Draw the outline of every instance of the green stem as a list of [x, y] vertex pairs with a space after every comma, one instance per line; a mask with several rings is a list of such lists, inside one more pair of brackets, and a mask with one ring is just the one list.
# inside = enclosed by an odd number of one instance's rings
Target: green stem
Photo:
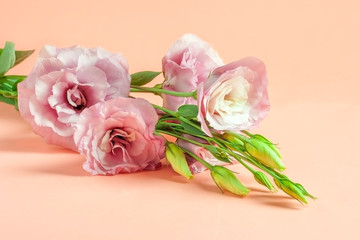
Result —
[[158, 109], [170, 115], [175, 117], [179, 120], [183, 121], [184, 122], [201, 131], [202, 133], [202, 131], [201, 127], [194, 123], [188, 119], [179, 115], [178, 113], [167, 109], [162, 107], [155, 104], [152, 104], [152, 106], [156, 109]]
[[[235, 159], [250, 171], [253, 173], [254, 171], [251, 167], [246, 164], [242, 159], [261, 169], [269, 174], [273, 177], [278, 179], [283, 177], [285, 175], [283, 175], [260, 163], [251, 156], [250, 156], [245, 152], [241, 149], [237, 148], [236, 150], [241, 154], [234, 153], [233, 151], [226, 149], [221, 149], [224, 151], [235, 158]], [[246, 139], [246, 138], [238, 134], [231, 132], [229, 133], [233, 134], [238, 137], [244, 138], [245, 141]], [[219, 141], [225, 142], [226, 145], [226, 141], [225, 141], [219, 137], [217, 137]]]
[[[279, 177], [278, 173], [270, 168], [260, 163], [256, 160], [254, 159], [250, 156], [244, 156], [247, 154], [243, 152], [240, 152], [243, 154], [242, 157], [244, 160], [259, 168], [264, 171], [271, 175], [273, 177], [278, 179]], [[237, 160], [239, 161], [238, 158]]]
[[238, 134], [236, 133], [231, 131], [227, 131], [227, 133], [228, 133], [235, 136], [244, 142], [245, 142], [249, 143], [249, 140], [244, 136], [240, 134]]
[[[212, 141], [213, 142], [217, 143], [217, 141], [205, 135], [201, 135], [195, 134], [180, 128], [181, 129], [177, 129], [175, 130], [184, 134], [190, 135], [204, 140], [208, 142], [210, 145]], [[182, 127], [182, 125], [181, 124], [171, 123], [168, 125], [171, 126]], [[164, 123], [167, 124], [169, 123]]]
[[162, 107], [155, 104], [152, 104], [152, 106], [156, 109], [160, 110], [172, 116], [177, 117], [179, 116], [177, 112], [172, 111]]
[[[155, 130], [155, 133], [161, 133], [173, 136], [174, 137], [178, 138], [193, 144], [196, 145], [203, 147], [206, 147], [206, 145], [190, 139], [184, 137], [180, 135], [170, 132], [169, 132], [162, 130]], [[206, 167], [211, 170], [214, 167], [208, 163], [191, 152], [184, 148], [180, 147], [183, 151], [193, 158], [198, 161]]]
[[188, 142], [196, 145], [199, 146], [206, 148], [207, 145], [205, 144], [200, 143], [196, 141], [192, 140], [177, 134], [163, 130], [158, 129], [154, 131], [156, 132], [166, 134], [180, 139], [184, 140]]
[[250, 137], [251, 137], [255, 136], [249, 132], [245, 130], [240, 131], [242, 132]]
[[180, 147], [182, 150], [183, 151], [190, 156], [199, 162], [207, 168], [211, 170], [213, 169], [213, 166], [193, 153], [192, 152], [187, 150], [187, 149]]
[[[243, 161], [242, 161], [241, 157], [244, 157], [241, 155], [239, 155], [230, 150], [221, 148], [225, 151], [225, 152], [232, 156], [239, 162], [247, 169], [252, 173], [254, 174], [255, 172], [255, 170], [253, 169], [247, 164]], [[218, 138], [217, 141], [218, 141], [225, 145], [225, 146], [229, 146], [226, 141], [218, 137], [216, 138]]]
[[131, 85], [130, 91], [133, 92], [147, 92], [154, 93], [158, 94], [161, 93], [174, 96], [183, 97], [193, 97], [195, 100], [196, 98], [197, 91], [189, 92], [179, 92], [171, 91], [159, 88], [142, 87], [142, 86]]
[[162, 122], [166, 123], [166, 121], [178, 121], [178, 118], [171, 116], [165, 115], [161, 117], [160, 117], [158, 121], [158, 122]]

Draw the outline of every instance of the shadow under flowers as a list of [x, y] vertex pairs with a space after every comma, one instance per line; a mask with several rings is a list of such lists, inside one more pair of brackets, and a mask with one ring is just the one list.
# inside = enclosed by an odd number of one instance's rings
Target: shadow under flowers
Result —
[[52, 152], [61, 153], [73, 153], [73, 151], [68, 149], [56, 146], [47, 144], [44, 140], [39, 137], [35, 135], [31, 136], [18, 138], [20, 137], [15, 138], [11, 137], [4, 139], [0, 139], [0, 151], [7, 152], [18, 152], [25, 153], [23, 152], [36, 153], [54, 153]]
[[203, 191], [206, 191], [217, 196], [222, 195], [222, 197], [231, 198], [235, 198], [239, 200], [244, 199], [244, 200], [253, 201], [258, 204], [268, 206], [281, 208], [285, 209], [298, 210], [303, 209], [303, 205], [294, 199], [287, 195], [286, 195], [280, 190], [277, 192], [271, 192], [261, 186], [256, 186], [256, 183], [251, 183], [253, 179], [249, 177], [251, 179], [244, 179], [244, 181], [250, 190], [250, 193], [244, 197], [236, 195], [226, 191], [222, 193], [220, 189], [216, 185], [213, 181], [210, 175], [210, 171], [205, 171], [199, 174], [196, 174], [192, 180], [188, 180], [174, 172], [170, 167], [163, 166], [160, 170], [138, 173], [141, 174], [145, 174], [147, 177], [158, 178], [173, 182], [175, 185], [179, 183], [182, 184], [189, 184], [189, 187], [195, 188], [199, 188]]
[[56, 159], [51, 159], [51, 156], [46, 156], [47, 160], [46, 161], [42, 160], [38, 162], [32, 162], [32, 164], [28, 164], [21, 169], [28, 173], [36, 174], [59, 175], [78, 177], [85, 176], [90, 176], [90, 174], [85, 171], [82, 166], [84, 160], [82, 156], [76, 153], [72, 154], [59, 154], [55, 152], [53, 154], [57, 154]]

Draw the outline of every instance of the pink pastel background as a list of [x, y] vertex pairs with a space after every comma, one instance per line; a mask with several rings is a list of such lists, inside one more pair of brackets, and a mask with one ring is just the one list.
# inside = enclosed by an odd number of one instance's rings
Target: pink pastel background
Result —
[[[39, 50], [45, 43], [65, 47], [77, 44], [87, 47], [101, 46], [112, 52], [122, 52], [129, 62], [131, 72], [142, 70], [161, 70], [161, 59], [173, 41], [185, 33], [191, 32], [212, 44], [226, 62], [249, 56], [255, 56], [266, 62], [269, 79], [269, 94], [272, 105], [271, 112], [257, 131], [280, 144], [287, 169], [284, 173], [302, 184], [319, 199], [304, 206], [281, 193], [271, 194], [257, 184], [247, 172], [238, 165], [231, 168], [240, 172], [239, 179], [253, 190], [246, 198], [221, 193], [213, 183], [208, 171], [196, 176], [194, 180], [187, 181], [166, 167], [154, 172], [146, 172], [108, 177], [91, 177], [82, 168], [83, 158], [73, 152], [45, 144], [41, 138], [32, 133], [31, 129], [11, 106], [0, 103], [0, 239], [227, 239], [357, 239], [360, 208], [359, 203], [360, 135], [360, 5], [358, 1], [309, 1], [242, 1], [237, 0], [129, 1], [72, 1], [42, 1], [2, 1], [0, 19], [0, 46], [7, 40], [15, 41], [17, 49], [36, 49], [35, 54], [10, 73], [17, 74], [28, 74], [35, 62]], [[149, 100], [159, 101], [146, 94]]]

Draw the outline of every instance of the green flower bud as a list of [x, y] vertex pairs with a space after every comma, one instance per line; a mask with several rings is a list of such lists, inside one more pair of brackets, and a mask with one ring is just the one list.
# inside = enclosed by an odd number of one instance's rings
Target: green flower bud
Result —
[[261, 172], [257, 171], [255, 172], [254, 173], [254, 177], [256, 181], [262, 185], [266, 186], [270, 191], [274, 191], [275, 189], [273, 185], [265, 174]]
[[282, 157], [275, 144], [274, 144], [269, 140], [263, 136], [258, 134], [254, 134], [256, 135], [253, 135], [253, 137], [258, 139], [267, 144], [268, 144], [268, 146], [280, 157], [278, 158], [282, 158]]
[[225, 133], [223, 136], [224, 139], [229, 141], [230, 142], [241, 146], [242, 148], [244, 145], [243, 141], [240, 140], [240, 139], [233, 135], [228, 133]]
[[287, 194], [298, 200], [299, 202], [308, 203], [304, 195], [302, 190], [300, 189], [293, 183], [290, 180], [286, 179], [278, 179], [274, 178], [274, 181], [277, 186]]
[[262, 141], [256, 138], [250, 138], [246, 144], [245, 142], [245, 147], [248, 153], [252, 156], [256, 158], [259, 162], [263, 163], [263, 164], [278, 170], [281, 171], [285, 170], [285, 167], [282, 162], [279, 155], [278, 156], [277, 152], [272, 149], [269, 144], [265, 143]]
[[211, 171], [211, 175], [214, 181], [221, 191], [226, 190], [234, 194], [238, 195], [243, 196], [247, 195], [250, 190], [243, 185], [242, 184], [236, 177], [232, 171], [222, 166], [217, 165], [212, 167]]
[[302, 191], [303, 195], [309, 197], [314, 200], [317, 199], [317, 198], [313, 196], [305, 190], [305, 188], [299, 183], [294, 183], [296, 187]]
[[188, 179], [192, 179], [194, 177], [193, 176], [189, 168], [184, 154], [180, 147], [179, 146], [173, 143], [169, 142], [166, 145], [166, 158], [167, 160], [171, 165], [174, 171]]

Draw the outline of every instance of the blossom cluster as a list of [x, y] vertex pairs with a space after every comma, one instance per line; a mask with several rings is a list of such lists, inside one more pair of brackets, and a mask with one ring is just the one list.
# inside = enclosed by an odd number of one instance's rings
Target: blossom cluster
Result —
[[[264, 63], [257, 58], [248, 57], [226, 64], [209, 44], [192, 34], [186, 34], [173, 44], [162, 59], [162, 72], [144, 71], [130, 75], [128, 61], [120, 54], [111, 53], [100, 47], [89, 49], [77, 46], [66, 48], [58, 48], [54, 46], [46, 46], [40, 51], [38, 59], [29, 76], [5, 76], [6, 71], [32, 52], [15, 51], [10, 43], [0, 53], [0, 100], [15, 105], [24, 119], [32, 126], [34, 132], [44, 138], [46, 142], [77, 151], [85, 158], [84, 169], [92, 174], [110, 175], [156, 169], [160, 167], [164, 158], [176, 172], [189, 179], [195, 174], [209, 168], [213, 180], [220, 189], [229, 191], [238, 195], [246, 195], [249, 191], [224, 164], [240, 163], [253, 174], [256, 181], [273, 191], [274, 187], [264, 172], [274, 178], [274, 183], [286, 193], [302, 202], [307, 202], [305, 197], [313, 197], [299, 184], [293, 182], [281, 173], [285, 168], [281, 160], [281, 156], [274, 144], [263, 136], [248, 132], [258, 126], [268, 113], [270, 106], [267, 90], [268, 81]], [[150, 92], [162, 96], [163, 106], [154, 105], [145, 99], [132, 96], [131, 92]], [[152, 87], [143, 86], [152, 82], [161, 73], [165, 81]], [[176, 142], [171, 142], [167, 136], [176, 137]], [[251, 165], [261, 170], [255, 170]]]

